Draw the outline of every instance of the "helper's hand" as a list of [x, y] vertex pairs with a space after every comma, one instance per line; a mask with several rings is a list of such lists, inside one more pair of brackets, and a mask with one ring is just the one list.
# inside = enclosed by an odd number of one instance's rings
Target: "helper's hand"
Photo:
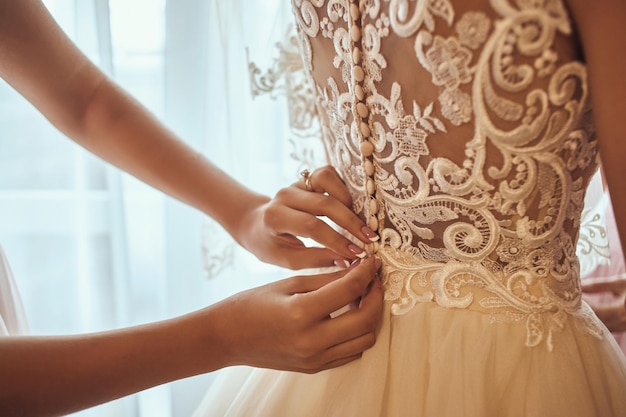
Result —
[[[338, 265], [346, 268], [351, 261], [366, 254], [360, 247], [352, 243], [319, 217], [326, 217], [338, 226], [349, 232], [365, 245], [378, 240], [376, 233], [367, 227], [363, 222], [352, 210], [352, 202], [350, 194], [334, 168], [327, 166], [316, 170], [311, 174], [288, 187], [281, 189], [273, 199], [251, 209], [241, 222], [235, 237], [243, 246], [263, 261], [292, 269], [298, 269]], [[306, 247], [299, 237], [310, 238], [324, 247]]]
[[[293, 277], [237, 294], [215, 305], [218, 312], [214, 317], [224, 317], [217, 323], [218, 333], [223, 333], [224, 351], [229, 358], [227, 365], [246, 365], [311, 373], [342, 365], [360, 357], [363, 351], [375, 344], [375, 332], [381, 316], [382, 304], [382, 288], [376, 272], [380, 265], [380, 261], [369, 258], [359, 263], [338, 272], [309, 276]], [[332, 318], [330, 314], [355, 301], [358, 307]]]
[[596, 294], [603, 293], [613, 295], [608, 301], [601, 303], [591, 298], [584, 298], [611, 332], [621, 332], [626, 331], [626, 278], [622, 277], [616, 279], [586, 283], [583, 280], [582, 289], [585, 294]]

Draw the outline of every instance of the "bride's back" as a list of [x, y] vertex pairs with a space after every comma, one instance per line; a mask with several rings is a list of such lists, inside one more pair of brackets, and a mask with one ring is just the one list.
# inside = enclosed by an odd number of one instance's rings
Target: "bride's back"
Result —
[[[399, 271], [403, 277], [387, 281], [389, 297], [403, 299], [442, 294], [438, 301], [464, 307], [467, 293], [483, 301], [508, 309], [516, 303], [556, 310], [577, 310], [580, 303], [577, 260], [575, 250], [585, 188], [597, 166], [597, 150], [588, 106], [587, 77], [576, 34], [564, 4], [559, 0], [474, 0], [470, 1], [432, 0], [373, 0], [367, 1], [331, 0], [293, 0], [306, 71], [315, 85], [316, 103], [327, 153], [353, 194], [355, 209], [383, 237], [380, 246], [369, 248], [387, 259], [388, 272]], [[434, 280], [444, 264], [452, 272]], [[422, 281], [406, 294], [407, 281]], [[544, 288], [550, 288], [550, 296], [545, 297]], [[461, 290], [449, 293], [451, 286]]]

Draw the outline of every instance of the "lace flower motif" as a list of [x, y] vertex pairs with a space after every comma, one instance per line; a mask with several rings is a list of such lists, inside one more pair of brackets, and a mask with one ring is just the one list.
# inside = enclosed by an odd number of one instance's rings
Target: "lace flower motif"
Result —
[[439, 100], [442, 106], [441, 110], [444, 117], [446, 117], [453, 125], [458, 126], [464, 123], [468, 123], [471, 119], [472, 109], [470, 96], [457, 88], [458, 89], [450, 90], [446, 89], [439, 97]]
[[511, 239], [505, 238], [502, 242], [497, 249], [498, 256], [504, 263], [509, 264], [513, 263], [517, 264], [528, 255], [528, 251], [522, 241], [517, 239]]
[[443, 86], [447, 89], [455, 89], [460, 85], [471, 81], [472, 77], [471, 72], [468, 66], [472, 57], [472, 53], [460, 44], [457, 38], [451, 38], [445, 39], [436, 35], [433, 46], [426, 54], [432, 74], [432, 78], [434, 85]]
[[464, 14], [462, 18], [457, 23], [455, 27], [456, 31], [459, 35], [460, 43], [474, 49], [476, 49], [486, 41], [489, 32], [491, 20], [482, 12], [471, 12], [471, 11]]
[[329, 17], [324, 17], [320, 23], [320, 29], [322, 33], [323, 36], [327, 38], [332, 39], [332, 38], [334, 34], [334, 26], [332, 22], [327, 18]]
[[[445, 308], [468, 308], [488, 312], [490, 322], [526, 323], [527, 346], [536, 346], [543, 341], [552, 349], [552, 336], [571, 317], [582, 330], [602, 339], [603, 331], [597, 319], [581, 301], [574, 236], [580, 217], [588, 168], [597, 164], [597, 146], [586, 109], [587, 77], [583, 63], [569, 61], [560, 66], [559, 43], [572, 37], [572, 27], [562, 0], [490, 0], [491, 12], [464, 9], [456, 18], [452, 0], [359, 0], [361, 65], [366, 77], [363, 85], [376, 151], [377, 218], [382, 240], [377, 252], [385, 261], [383, 271], [386, 300], [392, 301], [392, 315], [406, 314], [419, 302], [434, 302]], [[322, 116], [321, 129], [327, 154], [346, 182], [353, 199], [355, 212], [364, 213], [371, 202], [366, 192], [365, 171], [358, 154], [357, 127], [351, 115], [355, 94], [350, 73], [353, 63], [346, 0], [292, 0], [302, 45], [307, 79], [315, 84], [316, 108]], [[420, 80], [436, 87], [402, 96], [400, 79], [387, 78], [387, 59], [417, 66], [431, 74], [432, 81]], [[467, 139], [462, 166], [460, 147], [450, 152], [453, 158], [430, 154], [430, 142], [444, 136], [435, 134], [447, 131], [442, 120], [456, 126], [473, 123], [475, 136]], [[340, 74], [325, 77], [313, 71], [312, 50], [326, 54], [335, 52], [333, 64]], [[406, 57], [394, 49], [397, 38], [412, 40], [416, 56]], [[414, 101], [411, 115], [402, 106], [414, 95], [430, 102], [423, 109]], [[504, 155], [504, 164], [488, 156], [495, 152]], [[378, 92], [379, 87], [391, 84], [391, 92]], [[433, 95], [438, 94], [437, 110], [433, 105]]]
[[417, 157], [420, 155], [428, 155], [429, 151], [425, 142], [428, 135], [424, 129], [418, 127], [418, 122], [413, 115], [406, 115], [399, 121], [399, 125], [394, 131], [394, 135], [399, 144], [400, 152], [411, 157]]
[[380, 18], [376, 20], [375, 26], [380, 37], [385, 37], [389, 35], [389, 31], [390, 21], [389, 17], [383, 13]]

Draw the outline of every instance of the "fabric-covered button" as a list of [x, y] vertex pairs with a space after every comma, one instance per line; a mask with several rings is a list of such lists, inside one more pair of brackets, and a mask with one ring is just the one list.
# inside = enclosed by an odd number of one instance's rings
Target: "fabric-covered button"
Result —
[[363, 122], [361, 122], [360, 125], [360, 129], [361, 133], [364, 138], [369, 138], [371, 131], [367, 123]]
[[362, 87], [363, 86], [357, 85], [354, 86], [354, 91], [355, 95], [358, 100], [363, 100], [365, 97], [365, 93]]
[[352, 59], [354, 64], [356, 65], [360, 64], [361, 58], [361, 51], [360, 49], [355, 47], [352, 52]]
[[352, 75], [354, 79], [358, 82], [360, 82], [364, 80], [364, 72], [362, 68], [362, 67], [357, 65], [352, 68]]
[[374, 147], [372, 143], [368, 141], [363, 141], [365, 142], [361, 142], [360, 147], [361, 152], [364, 157], [368, 157], [372, 156], [374, 148]]
[[368, 195], [373, 195], [375, 190], [375, 186], [374, 182], [372, 178], [368, 178], [367, 180], [367, 184], [366, 186]]
[[378, 219], [374, 216], [370, 216], [368, 219], [367, 223], [369, 228], [375, 231], [378, 229], [378, 223], [379, 225]]
[[378, 205], [377, 201], [373, 198], [371, 198], [369, 204], [369, 213], [373, 215], [377, 213], [378, 209]]
[[366, 105], [362, 102], [358, 102], [360, 103], [357, 103], [357, 112], [361, 118], [366, 118], [369, 114], [369, 110]]
[[360, 40], [361, 36], [361, 32], [359, 27], [355, 25], [350, 28], [350, 35], [353, 42], [357, 42]]
[[360, 12], [358, 4], [354, 3], [353, 2], [350, 6], [350, 16], [353, 21], [360, 19]]
[[374, 166], [373, 162], [369, 159], [365, 159], [363, 163], [364, 169], [367, 176], [369, 177], [373, 175], [375, 170], [374, 171]]

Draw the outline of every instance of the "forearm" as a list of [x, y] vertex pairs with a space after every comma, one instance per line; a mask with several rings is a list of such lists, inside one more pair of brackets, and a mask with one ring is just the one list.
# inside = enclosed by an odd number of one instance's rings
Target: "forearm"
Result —
[[201, 312], [179, 318], [132, 328], [88, 335], [60, 337], [10, 337], [0, 338], [0, 377], [2, 381], [0, 392], [0, 416], [28, 416], [61, 415], [96, 405], [164, 383], [201, 373], [212, 371], [227, 365], [218, 335], [211, 331], [211, 320], [202, 320]]
[[269, 200], [268, 198], [253, 192], [226, 174], [202, 155], [182, 142], [133, 99], [108, 80], [103, 80], [87, 107], [82, 128], [77, 134], [73, 135], [73, 139], [97, 155], [160, 190], [202, 211], [215, 219], [236, 237], [236, 228], [240, 219], [251, 207], [255, 207]]
[[589, 72], [589, 82], [594, 118], [603, 167], [603, 172], [610, 191], [622, 246], [626, 251], [626, 216], [621, 215], [626, 204], [626, 189], [623, 185], [624, 169], [624, 161], [626, 157], [626, 125], [622, 122], [626, 108], [626, 80], [623, 75], [626, 70], [626, 56], [620, 52], [626, 48], [626, 38], [623, 33], [626, 22], [626, 4], [620, 0], [587, 1], [579, 0], [569, 0], [570, 6], [581, 35]]
[[190, 148], [181, 141], [142, 106], [112, 82], [76, 48], [51, 17], [39, 0], [0, 1], [0, 75], [25, 97], [62, 132], [97, 155], [153, 186], [195, 207], [213, 217], [233, 234], [241, 216], [250, 207], [268, 199], [249, 190], [229, 177], [196, 151]]
[[[52, 416], [70, 413], [164, 383], [233, 365], [245, 365], [311, 373], [341, 365], [360, 357], [362, 352], [373, 345], [383, 303], [382, 288], [375, 276], [381, 262], [370, 258], [347, 269], [325, 274], [295, 277], [274, 282], [233, 296], [201, 310], [170, 320], [96, 334], [59, 337], [0, 337], [0, 416]], [[359, 299], [359, 308], [329, 319], [331, 313]]]
[[[376, 237], [374, 231], [363, 231], [364, 224], [350, 209], [352, 205], [351, 196], [335, 172], [335, 177], [322, 170], [315, 176], [315, 193], [305, 192], [296, 185], [282, 190], [271, 200], [246, 188], [181, 141], [143, 107], [105, 76], [66, 36], [49, 14], [40, 0], [0, 0], [0, 75], [35, 106], [57, 128], [86, 149], [150, 185], [200, 210], [217, 221], [244, 247], [264, 261], [291, 268], [329, 266], [338, 263], [344, 265], [357, 254], [362, 252], [318, 217], [326, 217], [366, 244]], [[325, 248], [307, 248], [298, 237], [309, 237]], [[220, 141], [229, 138], [211, 138]]]

